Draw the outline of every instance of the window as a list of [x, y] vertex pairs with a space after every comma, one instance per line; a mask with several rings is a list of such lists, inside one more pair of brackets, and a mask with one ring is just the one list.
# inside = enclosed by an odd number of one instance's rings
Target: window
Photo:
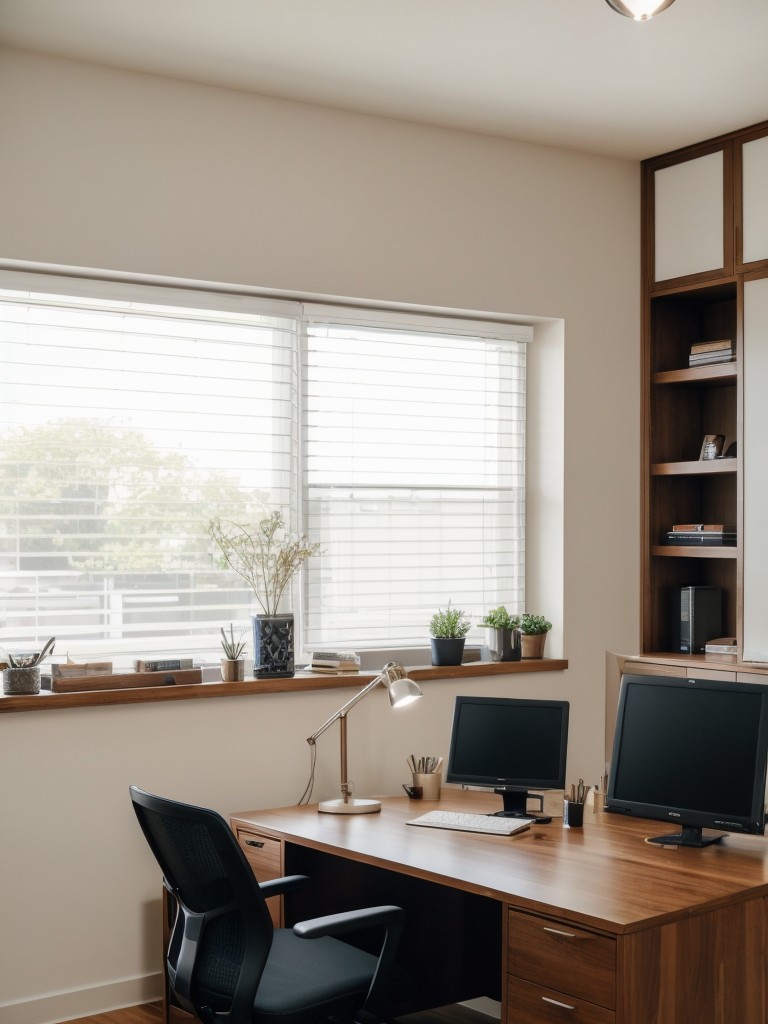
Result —
[[322, 540], [326, 552], [309, 564], [306, 636], [309, 647], [332, 641], [352, 647], [395, 640], [424, 645], [431, 613], [450, 602], [477, 616], [502, 603], [522, 611], [524, 598], [525, 452], [525, 345], [520, 327], [501, 338], [478, 334], [479, 324], [461, 325], [388, 321], [349, 323], [350, 311], [338, 311], [334, 319], [310, 311], [305, 357], [305, 506], [309, 534]]
[[57, 654], [78, 658], [109, 652], [118, 664], [132, 655], [218, 654], [218, 628], [232, 621], [247, 629], [251, 599], [238, 578], [220, 568], [206, 528], [212, 515], [243, 522], [257, 514], [256, 506], [283, 507], [292, 523], [323, 546], [292, 598], [307, 647], [332, 643], [359, 647], [425, 642], [429, 615], [450, 601], [476, 616], [499, 603], [522, 609], [524, 591], [525, 343], [531, 331], [513, 325], [316, 306], [257, 297], [80, 281], [44, 291], [8, 288], [0, 293], [0, 635], [7, 644], [35, 643], [57, 635]]

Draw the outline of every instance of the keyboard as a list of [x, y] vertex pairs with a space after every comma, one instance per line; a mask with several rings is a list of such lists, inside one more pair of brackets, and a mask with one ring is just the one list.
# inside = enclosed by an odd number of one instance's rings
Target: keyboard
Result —
[[435, 810], [414, 819], [409, 820], [405, 824], [420, 826], [507, 836], [529, 829], [534, 820], [533, 818], [508, 818], [498, 817], [481, 814]]

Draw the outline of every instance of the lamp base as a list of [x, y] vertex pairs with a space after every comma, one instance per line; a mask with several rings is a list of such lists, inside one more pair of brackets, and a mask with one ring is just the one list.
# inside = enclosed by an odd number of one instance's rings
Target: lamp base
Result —
[[374, 813], [381, 811], [381, 805], [380, 801], [373, 799], [350, 799], [345, 802], [342, 798], [325, 801], [318, 803], [318, 812], [324, 813], [345, 814], [351, 814]]

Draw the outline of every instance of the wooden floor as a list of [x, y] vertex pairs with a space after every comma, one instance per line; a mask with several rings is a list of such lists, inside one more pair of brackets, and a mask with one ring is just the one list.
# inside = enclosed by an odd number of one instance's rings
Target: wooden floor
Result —
[[[493, 1019], [459, 1004], [397, 1018], [404, 1024], [488, 1024]], [[142, 1005], [109, 1012], [79, 1019], [71, 1024], [161, 1024], [162, 1016], [161, 1003], [150, 1003]]]

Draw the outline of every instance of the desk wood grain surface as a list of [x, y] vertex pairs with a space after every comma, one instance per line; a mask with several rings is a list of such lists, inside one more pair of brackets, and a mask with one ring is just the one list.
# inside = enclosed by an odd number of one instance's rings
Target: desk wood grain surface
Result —
[[319, 814], [315, 805], [233, 813], [232, 824], [253, 828], [291, 843], [499, 900], [516, 908], [550, 914], [620, 936], [768, 893], [768, 838], [731, 835], [720, 844], [702, 849], [651, 846], [644, 841], [647, 837], [674, 831], [674, 824], [586, 812], [584, 829], [564, 829], [560, 817], [511, 838], [414, 827], [404, 822], [433, 808], [482, 812], [499, 808], [499, 796], [444, 787], [440, 801], [411, 801], [404, 797], [384, 797], [381, 814], [349, 815]]

